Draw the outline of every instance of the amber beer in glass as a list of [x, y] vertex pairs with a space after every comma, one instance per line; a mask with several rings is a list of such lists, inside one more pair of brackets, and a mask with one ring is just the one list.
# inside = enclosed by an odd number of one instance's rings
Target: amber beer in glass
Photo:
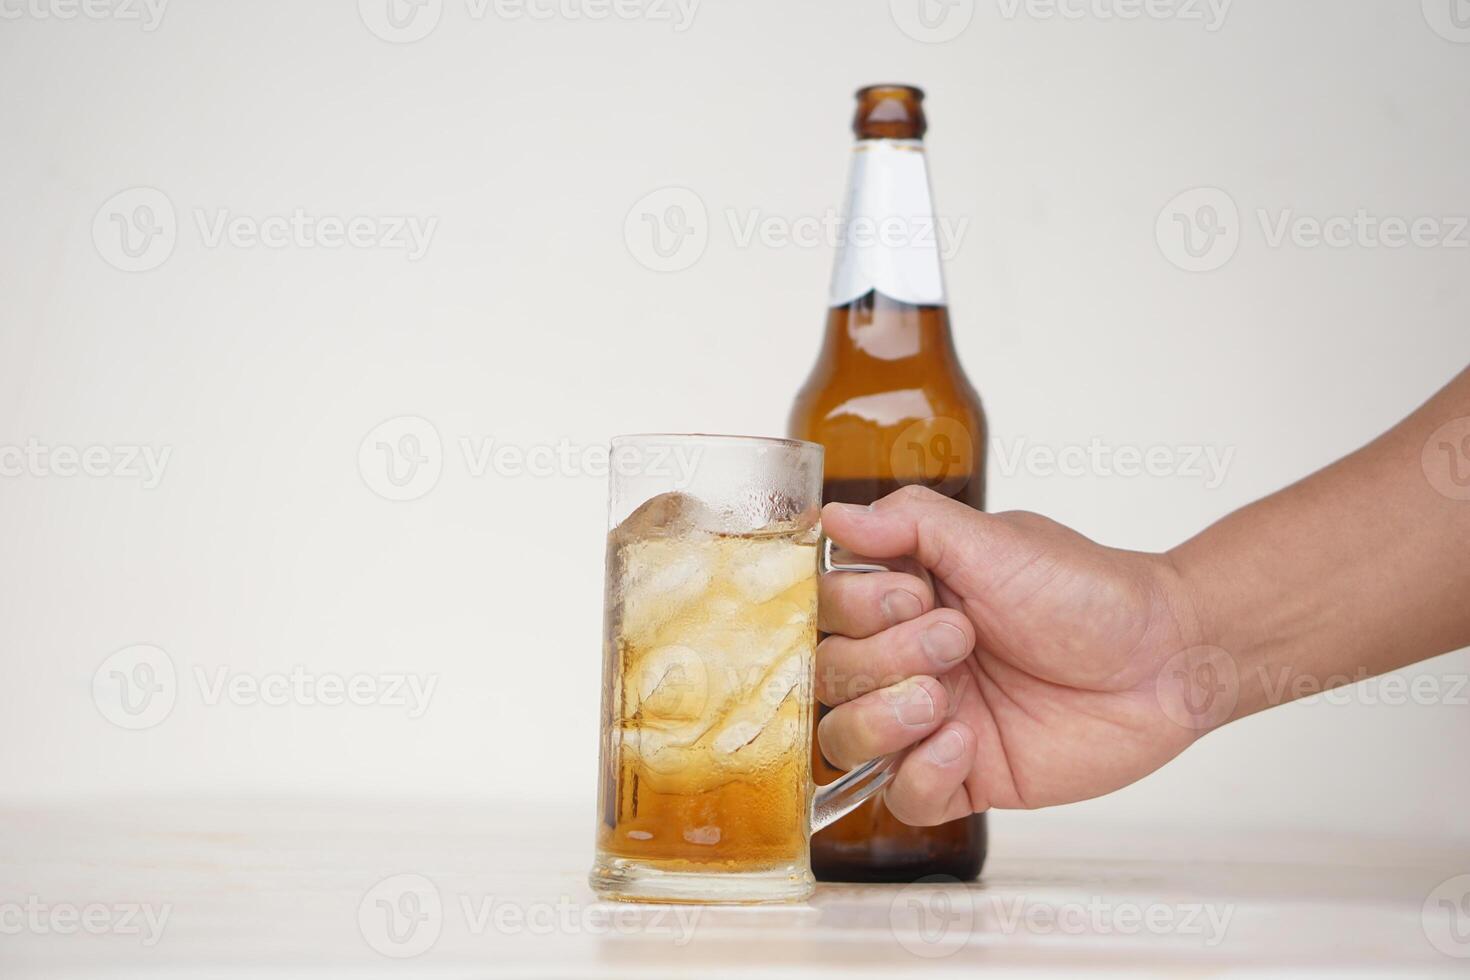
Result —
[[[980, 400], [960, 366], [951, 338], [935, 220], [922, 140], [926, 129], [922, 91], [908, 85], [879, 85], [859, 90], [853, 127], [856, 137], [824, 336], [817, 361], [790, 415], [789, 435], [825, 446], [824, 500], [867, 504], [907, 484], [922, 484], [978, 509], [984, 506], [986, 426]], [[812, 838], [812, 865], [818, 879], [832, 881], [909, 881], [933, 874], [968, 880], [978, 875], [987, 849], [984, 815], [972, 815], [941, 826], [921, 828], [901, 824], [876, 796]], [[813, 767], [818, 780], [838, 773], [813, 744]]]
[[836, 819], [882, 788], [893, 760], [876, 760], [814, 787], [810, 761], [818, 574], [835, 567], [821, 544], [819, 520], [823, 449], [809, 442], [729, 436], [654, 435], [619, 437], [613, 441], [610, 490], [599, 817], [591, 885], [604, 897], [634, 901], [751, 903], [801, 900], [814, 888], [808, 853], [811, 831]]

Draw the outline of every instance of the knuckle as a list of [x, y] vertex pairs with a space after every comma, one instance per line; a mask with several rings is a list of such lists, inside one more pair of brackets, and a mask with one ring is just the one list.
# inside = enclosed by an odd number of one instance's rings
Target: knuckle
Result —
[[1056, 522], [1038, 513], [1024, 510], [1013, 510], [995, 514], [994, 517], [1020, 529], [1027, 530], [1045, 530], [1056, 526]]
[[904, 502], [920, 503], [939, 496], [935, 491], [918, 484], [908, 484], [893, 492], [892, 497]]

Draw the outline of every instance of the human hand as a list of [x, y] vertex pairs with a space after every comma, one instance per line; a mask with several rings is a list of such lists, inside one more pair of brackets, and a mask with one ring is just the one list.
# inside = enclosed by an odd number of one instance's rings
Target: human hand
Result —
[[833, 573], [822, 577], [819, 627], [830, 635], [817, 647], [817, 699], [833, 707], [817, 728], [827, 758], [845, 769], [882, 754], [908, 749], [885, 793], [886, 806], [905, 823], [930, 826], [990, 808], [1032, 808], [1087, 799], [1127, 785], [1171, 760], [1203, 732], [1163, 692], [1158, 677], [1172, 658], [1199, 645], [1197, 619], [1181, 579], [1168, 557], [1106, 548], [1046, 518], [1027, 513], [985, 514], [920, 487], [906, 487], [867, 507], [830, 503], [823, 511], [823, 531], [849, 552], [880, 560], [903, 559], [915, 572]]

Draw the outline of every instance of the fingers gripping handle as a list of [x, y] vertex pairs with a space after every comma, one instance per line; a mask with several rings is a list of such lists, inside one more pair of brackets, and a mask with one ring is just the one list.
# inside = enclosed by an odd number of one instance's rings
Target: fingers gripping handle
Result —
[[[827, 785], [817, 787], [813, 800], [812, 828], [815, 833], [848, 813], [883, 789], [890, 780], [901, 756], [893, 754], [866, 762]], [[884, 565], [857, 562], [840, 564], [833, 559], [833, 541], [823, 534], [820, 548], [822, 573], [837, 572], [867, 573], [889, 571]]]

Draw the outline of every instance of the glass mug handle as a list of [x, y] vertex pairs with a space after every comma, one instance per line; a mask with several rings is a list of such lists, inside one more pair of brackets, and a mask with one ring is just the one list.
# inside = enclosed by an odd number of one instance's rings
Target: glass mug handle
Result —
[[[868, 761], [851, 770], [829, 784], [815, 787], [811, 821], [813, 832], [821, 830], [853, 810], [883, 789], [893, 776], [893, 772], [902, 757], [901, 752]], [[887, 567], [877, 564], [855, 563], [840, 563], [833, 560], [833, 540], [822, 534], [819, 545], [820, 562], [819, 573], [826, 574], [834, 571], [864, 573], [890, 571]]]

